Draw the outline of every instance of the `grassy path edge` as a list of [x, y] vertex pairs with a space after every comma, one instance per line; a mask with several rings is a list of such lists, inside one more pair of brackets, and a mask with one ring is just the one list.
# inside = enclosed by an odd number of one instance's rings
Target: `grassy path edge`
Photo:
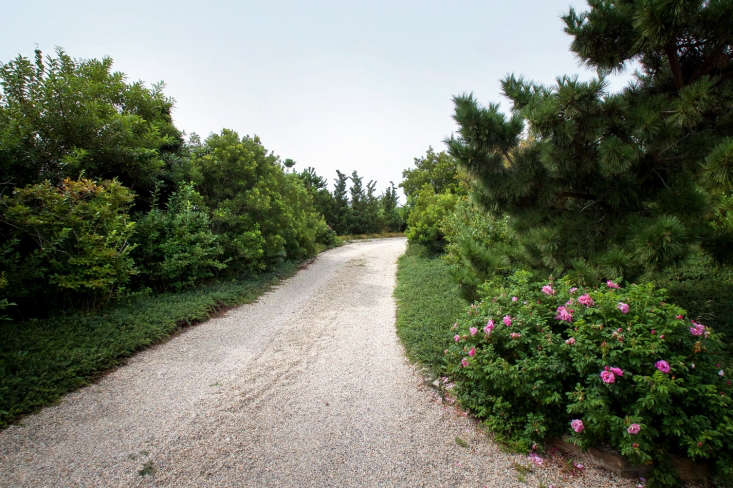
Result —
[[66, 394], [92, 382], [122, 365], [137, 352], [168, 340], [187, 327], [204, 322], [234, 307], [253, 302], [273, 287], [312, 262], [315, 258], [300, 262], [286, 262], [275, 269], [257, 276], [230, 280], [221, 280], [189, 290], [131, 297], [95, 313], [74, 313], [47, 319], [0, 323], [0, 430], [20, 421], [23, 416], [55, 403]]

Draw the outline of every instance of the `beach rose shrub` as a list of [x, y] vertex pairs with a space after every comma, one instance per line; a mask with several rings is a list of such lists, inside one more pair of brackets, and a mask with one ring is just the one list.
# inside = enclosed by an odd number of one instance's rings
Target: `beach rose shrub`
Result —
[[681, 307], [666, 303], [664, 292], [649, 284], [623, 285], [600, 283], [598, 287], [577, 289], [569, 279], [540, 283], [530, 282], [530, 273], [518, 272], [505, 280], [483, 285], [482, 296], [450, 332], [455, 338], [445, 355], [447, 371], [455, 378], [460, 403], [486, 422], [495, 433], [518, 448], [529, 449], [532, 444], [566, 434], [580, 447], [609, 446], [633, 463], [652, 465], [651, 485], [675, 485], [672, 455], [710, 463], [721, 479], [730, 480], [733, 463], [733, 439], [732, 390], [720, 336], [714, 330], [689, 318]]

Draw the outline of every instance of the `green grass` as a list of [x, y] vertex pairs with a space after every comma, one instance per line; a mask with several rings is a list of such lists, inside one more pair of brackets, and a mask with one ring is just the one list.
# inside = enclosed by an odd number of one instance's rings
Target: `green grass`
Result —
[[47, 319], [22, 322], [0, 322], [0, 430], [24, 415], [55, 402], [64, 394], [87, 384], [105, 372], [121, 364], [135, 352], [166, 339], [183, 327], [204, 321], [227, 308], [253, 301], [281, 279], [293, 275], [298, 269], [298, 263], [286, 263], [271, 272], [244, 279], [216, 282], [187, 291], [134, 297], [95, 313], [74, 313]]
[[398, 261], [397, 287], [394, 293], [398, 303], [397, 320], [397, 332], [405, 347], [408, 357], [428, 368], [433, 375], [437, 376], [441, 372], [443, 361], [443, 352], [450, 343], [452, 335], [450, 329], [452, 324], [465, 310], [468, 303], [460, 296], [458, 287], [451, 277], [446, 263], [439, 257], [427, 254], [424, 248], [411, 244], [405, 254]]

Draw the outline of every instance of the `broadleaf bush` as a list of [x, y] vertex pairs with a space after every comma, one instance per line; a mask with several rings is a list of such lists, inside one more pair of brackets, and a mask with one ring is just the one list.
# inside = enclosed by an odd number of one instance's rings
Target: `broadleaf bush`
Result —
[[724, 346], [719, 333], [686, 317], [684, 309], [665, 302], [665, 292], [651, 284], [635, 284], [622, 288], [611, 281], [598, 287], [577, 289], [568, 278], [548, 283], [530, 282], [531, 273], [519, 271], [502, 281], [489, 282], [480, 288], [483, 299], [470, 306], [465, 317], [452, 326], [453, 343], [445, 352], [447, 372], [456, 379], [458, 397], [462, 405], [484, 420], [494, 432], [520, 450], [565, 433], [580, 447], [605, 446], [617, 451], [634, 464], [651, 465], [650, 486], [668, 486], [678, 482], [669, 467], [674, 455], [712, 464], [717, 477], [730, 481], [733, 474], [733, 427], [731, 387], [722, 353]]

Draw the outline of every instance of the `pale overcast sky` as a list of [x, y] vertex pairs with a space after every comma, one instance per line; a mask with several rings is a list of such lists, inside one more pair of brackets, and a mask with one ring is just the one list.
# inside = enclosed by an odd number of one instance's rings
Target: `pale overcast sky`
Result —
[[[591, 76], [568, 49], [572, 38], [565, 34], [560, 16], [572, 5], [584, 11], [586, 3], [580, 0], [444, 1], [401, 2], [397, 1], [226, 2], [98, 1], [23, 1], [5, 4], [0, 39], [0, 61], [5, 62], [21, 54], [31, 57], [36, 46], [50, 54], [58, 45], [74, 58], [113, 57], [115, 69], [126, 73], [129, 81], [166, 82], [165, 93], [176, 100], [173, 116], [178, 129], [204, 137], [223, 128], [260, 136], [265, 146], [283, 158], [295, 159], [298, 170], [310, 165], [331, 182], [337, 169], [348, 172], [356, 169], [365, 180], [376, 179], [380, 190], [391, 180], [398, 184], [405, 169], [430, 146], [443, 151], [443, 140], [454, 131], [452, 96], [471, 91], [483, 103], [503, 101], [499, 81], [510, 72], [548, 84], [561, 74], [576, 73], [585, 79]], [[624, 84], [617, 79], [611, 88]]]

